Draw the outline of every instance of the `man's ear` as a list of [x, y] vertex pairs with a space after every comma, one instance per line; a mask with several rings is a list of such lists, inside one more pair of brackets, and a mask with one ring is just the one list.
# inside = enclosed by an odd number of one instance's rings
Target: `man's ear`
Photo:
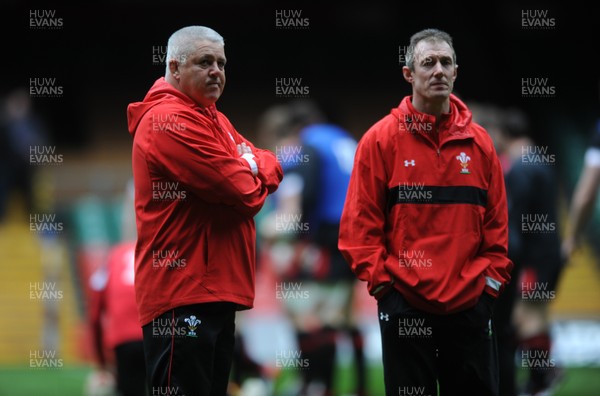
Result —
[[174, 60], [170, 60], [169, 63], [169, 70], [172, 75], [177, 79], [179, 78], [179, 74], [178, 65], [179, 67], [178, 61]]
[[457, 77], [458, 65], [455, 65], [453, 77], [453, 82], [455, 81]]
[[403, 76], [406, 81], [411, 84], [412, 84], [414, 79], [412, 75], [412, 72], [408, 66], [403, 66], [402, 69]]

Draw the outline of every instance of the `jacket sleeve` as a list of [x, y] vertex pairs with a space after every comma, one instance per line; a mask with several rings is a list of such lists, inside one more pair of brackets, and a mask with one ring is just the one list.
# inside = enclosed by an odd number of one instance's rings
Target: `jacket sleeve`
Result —
[[235, 129], [228, 119], [220, 112], [220, 121], [228, 126], [228, 128], [236, 134], [235, 142], [244, 142], [251, 148], [258, 171], [256, 175], [267, 189], [269, 194], [275, 192], [283, 178], [283, 172], [282, 167], [274, 153], [268, 150], [258, 148]]
[[178, 131], [170, 131], [158, 133], [151, 139], [152, 143], [150, 153], [151, 163], [173, 179], [181, 183], [199, 197], [209, 203], [228, 205], [243, 214], [253, 216], [259, 212], [269, 192], [267, 187], [260, 178], [254, 176], [247, 162], [226, 148], [223, 140], [215, 137], [210, 126], [198, 118], [184, 112], [180, 114], [180, 124], [186, 126]]
[[479, 253], [475, 260], [486, 260], [487, 267], [483, 274], [485, 277], [485, 291], [495, 297], [501, 293], [511, 277], [510, 275], [513, 265], [507, 254], [508, 248], [508, 214], [506, 192], [504, 178], [502, 168], [499, 160], [494, 151], [491, 169], [491, 173], [488, 190], [488, 201], [484, 218], [482, 241], [480, 246]]
[[272, 152], [268, 150], [256, 148], [251, 142], [245, 140], [246, 144], [250, 146], [252, 149], [258, 169], [257, 178], [263, 183], [269, 194], [270, 194], [276, 191], [283, 177], [283, 171], [281, 165], [277, 159], [276, 155]]
[[399, 262], [397, 257], [387, 251], [385, 238], [386, 212], [386, 192], [387, 188], [385, 170], [382, 160], [382, 154], [375, 140], [367, 133], [358, 144], [341, 220], [338, 246], [341, 252], [359, 279], [367, 282], [369, 293], [373, 296], [380, 287], [391, 282], [392, 278], [385, 268], [385, 261]]

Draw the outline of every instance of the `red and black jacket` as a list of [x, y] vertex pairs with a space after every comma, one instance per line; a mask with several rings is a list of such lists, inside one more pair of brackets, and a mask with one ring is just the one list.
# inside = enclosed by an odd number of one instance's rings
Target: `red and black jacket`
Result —
[[484, 290], [494, 296], [498, 295], [510, 278], [512, 263], [507, 257], [508, 225], [506, 194], [502, 170], [491, 139], [484, 129], [471, 121], [471, 111], [456, 97], [451, 94], [449, 114], [443, 114], [437, 124], [435, 117], [416, 111], [407, 96], [399, 106], [369, 129], [359, 142], [341, 223], [339, 247], [359, 279], [367, 281], [370, 293], [375, 294], [384, 285], [393, 284], [411, 305], [428, 312], [442, 314], [460, 311], [474, 305]]
[[[141, 325], [146, 324], [164, 312], [177, 306], [210, 302], [231, 302], [241, 309], [252, 308], [254, 299], [255, 259], [256, 238], [254, 216], [262, 207], [268, 195], [276, 190], [283, 176], [282, 168], [272, 152], [257, 148], [236, 131], [225, 115], [213, 106], [203, 109], [164, 80], [159, 77], [142, 101], [128, 105], [128, 126], [133, 138], [132, 156], [138, 240], [135, 261], [135, 289]], [[251, 148], [259, 171], [255, 176], [248, 161], [240, 157], [236, 145], [244, 142]]]

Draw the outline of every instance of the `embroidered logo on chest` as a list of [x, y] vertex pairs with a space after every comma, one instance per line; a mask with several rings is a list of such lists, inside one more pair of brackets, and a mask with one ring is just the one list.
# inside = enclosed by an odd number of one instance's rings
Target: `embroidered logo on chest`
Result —
[[460, 163], [461, 169], [460, 173], [463, 174], [469, 174], [471, 173], [469, 169], [469, 163], [471, 159], [465, 152], [461, 152], [460, 155], [456, 156], [456, 158]]

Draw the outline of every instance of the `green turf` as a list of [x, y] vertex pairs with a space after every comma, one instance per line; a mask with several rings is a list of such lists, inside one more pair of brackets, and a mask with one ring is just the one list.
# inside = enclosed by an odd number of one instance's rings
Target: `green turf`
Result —
[[91, 370], [87, 367], [68, 367], [57, 369], [40, 369], [5, 367], [0, 367], [0, 396], [82, 396], [85, 380], [87, 375]]
[[[81, 396], [87, 375], [91, 370], [87, 367], [67, 367], [59, 369], [33, 369], [18, 367], [0, 367], [0, 396]], [[600, 396], [600, 367], [591, 367], [589, 368], [567, 368], [564, 380], [554, 396]], [[337, 395], [352, 394], [355, 375], [352, 366], [338, 367], [336, 378]], [[383, 385], [383, 376], [381, 367], [377, 365], [369, 367], [368, 376], [368, 382], [371, 396], [384, 396]], [[289, 370], [283, 372], [275, 385], [278, 395], [286, 395], [285, 388], [289, 387], [297, 379], [298, 371]]]
[[[354, 388], [356, 381], [356, 375], [352, 367], [348, 366], [338, 366], [336, 373], [335, 381], [337, 394], [344, 395], [349, 395], [353, 394]], [[293, 389], [300, 375], [299, 371], [292, 369], [282, 371], [275, 384], [275, 394], [278, 396], [286, 396], [290, 394], [289, 389]], [[384, 395], [383, 378], [383, 371], [380, 365], [368, 367], [367, 378], [367, 386], [372, 396]]]
[[[600, 396], [600, 367], [583, 367], [581, 368], [570, 368], [566, 369], [564, 378], [557, 387], [554, 396]], [[517, 374], [517, 378], [522, 382], [524, 378], [524, 370], [520, 370]]]
[[[564, 379], [557, 388], [556, 392], [553, 396], [600, 396], [600, 367], [591, 367], [587, 368], [567, 368]], [[352, 366], [346, 366], [342, 367], [338, 367], [336, 374], [336, 387], [338, 395], [352, 394], [356, 376]], [[379, 396], [384, 395], [383, 378], [383, 372], [381, 366], [373, 366], [369, 368], [368, 377], [368, 385], [371, 396]], [[287, 395], [285, 389], [293, 384], [298, 375], [298, 371], [290, 370], [282, 373], [275, 387], [278, 395]], [[519, 379], [522, 380], [524, 371], [519, 372]]]

